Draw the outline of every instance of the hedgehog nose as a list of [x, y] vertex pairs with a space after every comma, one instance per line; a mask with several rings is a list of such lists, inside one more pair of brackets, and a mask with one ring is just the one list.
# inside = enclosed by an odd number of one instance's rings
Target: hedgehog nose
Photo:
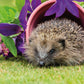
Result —
[[41, 68], [43, 66], [46, 64], [42, 61], [39, 62]]

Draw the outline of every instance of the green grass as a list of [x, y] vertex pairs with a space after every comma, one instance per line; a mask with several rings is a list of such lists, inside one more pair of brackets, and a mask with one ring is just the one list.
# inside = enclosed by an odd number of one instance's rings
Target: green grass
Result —
[[29, 64], [24, 60], [18, 60], [20, 59], [12, 60], [5, 60], [1, 59], [0, 62], [0, 84], [83, 84], [84, 82], [84, 67], [83, 65], [79, 66], [63, 66], [57, 67], [43, 68], [35, 67]]

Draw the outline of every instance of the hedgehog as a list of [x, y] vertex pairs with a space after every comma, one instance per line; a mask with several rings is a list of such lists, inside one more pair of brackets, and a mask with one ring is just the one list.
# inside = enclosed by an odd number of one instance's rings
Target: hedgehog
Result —
[[66, 18], [60, 18], [62, 19], [57, 18], [59, 19], [52, 19], [39, 24], [38, 25], [32, 32], [29, 39], [27, 40], [29, 40], [29, 44], [24, 43], [26, 44], [24, 46], [25, 50], [24, 55], [25, 53], [25, 59], [28, 60], [29, 63], [31, 63], [36, 66], [41, 66], [58, 65], [73, 65], [71, 66], [83, 64], [84, 60], [84, 34], [83, 27], [79, 25], [74, 21], [70, 20]]

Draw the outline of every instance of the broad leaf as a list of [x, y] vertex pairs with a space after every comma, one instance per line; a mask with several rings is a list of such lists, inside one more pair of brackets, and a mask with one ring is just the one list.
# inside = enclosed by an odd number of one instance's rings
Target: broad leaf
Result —
[[18, 18], [19, 14], [18, 14], [17, 10], [11, 7], [6, 6], [2, 7], [0, 5], [0, 23], [8, 23], [9, 21], [9, 23], [14, 21], [14, 19]]
[[0, 35], [2, 40], [11, 53], [16, 57], [17, 57], [17, 50], [14, 42], [13, 39], [7, 36], [7, 37], [1, 34]]
[[16, 1], [16, 5], [19, 12], [20, 12], [25, 3], [25, 0], [14, 0]]

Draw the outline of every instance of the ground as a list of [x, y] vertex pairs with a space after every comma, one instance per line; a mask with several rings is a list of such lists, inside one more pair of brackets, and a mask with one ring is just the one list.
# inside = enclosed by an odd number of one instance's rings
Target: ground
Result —
[[52, 84], [50, 83], [55, 84], [83, 84], [84, 82], [84, 65], [72, 66], [66, 66], [52, 67], [48, 68], [44, 67], [43, 68], [37, 67], [31, 66], [33, 65], [28, 64], [28, 62], [23, 59], [23, 60], [18, 58], [18, 59], [3, 60], [3, 57], [1, 57], [0, 60], [0, 84]]

